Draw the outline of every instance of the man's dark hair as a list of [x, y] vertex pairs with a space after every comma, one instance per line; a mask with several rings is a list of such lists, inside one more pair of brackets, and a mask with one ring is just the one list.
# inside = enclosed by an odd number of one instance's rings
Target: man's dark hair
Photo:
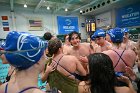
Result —
[[45, 40], [49, 40], [53, 37], [51, 33], [50, 32], [46, 32], [43, 37]]
[[64, 42], [66, 38], [66, 37], [70, 35], [66, 34], [64, 36]]
[[81, 37], [79, 33], [75, 31], [74, 31], [70, 33], [69, 34], [69, 41], [71, 41], [73, 34], [77, 34], [80, 40], [81, 40]]

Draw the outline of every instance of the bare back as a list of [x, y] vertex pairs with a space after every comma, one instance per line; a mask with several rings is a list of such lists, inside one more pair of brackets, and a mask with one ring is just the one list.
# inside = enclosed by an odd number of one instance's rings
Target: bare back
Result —
[[80, 74], [81, 75], [85, 76], [86, 74], [86, 72], [82, 66], [79, 60], [74, 56], [68, 55], [64, 55], [60, 60], [60, 56], [58, 56], [52, 59], [56, 61], [52, 61], [55, 63], [59, 61], [58, 65], [57, 66], [57, 70], [66, 76], [70, 76], [70, 78], [75, 79], [75, 77], [69, 73], [75, 73], [75, 72]]
[[[18, 93], [22, 93], [22, 91], [24, 91], [23, 93], [25, 92], [25, 93], [45, 93], [41, 90], [39, 88], [33, 86], [30, 86], [29, 85], [21, 82], [21, 83], [17, 83], [17, 81], [11, 82], [8, 84], [8, 86], [7, 86], [7, 92], [5, 92], [6, 87], [7, 83], [5, 83], [3, 85], [0, 86], [0, 93], [17, 93], [18, 92]], [[25, 82], [25, 81], [24, 82]], [[29, 87], [30, 87], [30, 88]], [[32, 87], [32, 88], [31, 88]], [[29, 88], [29, 89], [28, 88]], [[26, 90], [27, 89], [27, 90]]]
[[111, 57], [109, 58], [111, 58], [113, 62], [114, 70], [120, 72], [125, 72], [125, 67], [128, 66], [132, 68], [134, 65], [136, 59], [136, 55], [134, 51], [132, 50], [120, 50], [116, 49], [114, 50], [110, 50], [102, 52], [106, 54], [109, 56]]

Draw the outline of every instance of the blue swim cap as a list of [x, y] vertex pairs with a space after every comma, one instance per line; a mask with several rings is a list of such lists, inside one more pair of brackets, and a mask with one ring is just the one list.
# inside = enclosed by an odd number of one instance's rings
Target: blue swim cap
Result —
[[105, 37], [105, 31], [103, 29], [99, 29], [95, 31], [94, 34], [95, 38], [100, 37]]
[[129, 29], [128, 28], [123, 28], [122, 31], [126, 32], [124, 33], [129, 33]]
[[92, 39], [94, 42], [95, 38], [94, 33], [91, 37], [91, 41]]
[[113, 29], [111, 29], [107, 31], [106, 34], [110, 35], [110, 33], [111, 33]]
[[110, 37], [112, 42], [115, 43], [121, 43], [123, 40], [124, 32], [120, 29], [122, 28], [115, 28], [109, 32]]
[[12, 31], [11, 33], [10, 31], [6, 38], [4, 49], [7, 53], [5, 53], [6, 58], [10, 64], [17, 68], [21, 70], [26, 69], [30, 67], [39, 61], [44, 52], [44, 50], [45, 50], [47, 46], [47, 42], [45, 41], [43, 41], [38, 37], [29, 33], [25, 32], [20, 32]]

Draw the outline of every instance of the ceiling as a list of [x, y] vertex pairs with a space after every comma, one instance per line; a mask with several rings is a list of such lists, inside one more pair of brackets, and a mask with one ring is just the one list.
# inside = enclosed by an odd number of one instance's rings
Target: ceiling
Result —
[[[26, 8], [32, 8], [33, 10], [33, 12], [39, 12], [40, 10], [44, 10], [49, 13], [60, 14], [76, 14], [74, 13], [85, 15], [93, 15], [93, 13], [96, 14], [109, 10], [113, 8], [116, 8], [124, 6], [128, 4], [139, 2], [140, 0], [0, 0], [0, 6], [5, 6], [9, 7], [10, 10], [13, 11], [18, 7], [25, 8], [22, 6], [26, 3], [28, 7]], [[48, 5], [50, 8], [50, 10], [47, 10]], [[69, 9], [68, 10], [66, 13], [65, 8]], [[80, 11], [81, 10], [84, 12], [80, 13]]]

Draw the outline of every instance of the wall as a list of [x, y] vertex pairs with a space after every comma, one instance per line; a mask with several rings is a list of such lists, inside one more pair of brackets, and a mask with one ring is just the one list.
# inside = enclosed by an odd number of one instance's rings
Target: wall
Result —
[[[115, 21], [116, 18], [115, 17], [116, 17], [116, 14], [115, 14], [115, 9], [111, 9], [110, 11], [105, 11], [106, 12], [100, 13], [101, 14], [95, 15], [95, 18], [97, 19], [98, 18], [98, 16], [101, 18], [102, 18], [103, 22], [101, 23], [101, 25], [99, 25], [99, 27], [96, 28], [103, 28], [103, 29], [107, 29], [107, 26], [110, 26], [110, 27], [115, 27], [115, 22], [117, 22]], [[96, 20], [96, 23], [97, 23], [97, 20]], [[109, 13], [109, 14], [108, 14]], [[105, 19], [105, 20], [104, 19]], [[108, 20], [107, 20], [108, 19]], [[97, 24], [96, 25], [97, 25]]]
[[[43, 35], [46, 31], [50, 31], [52, 34], [56, 35], [58, 34], [57, 21], [57, 16], [67, 16], [65, 15], [59, 15], [53, 14], [49, 14], [44, 10], [39, 10], [39, 12], [35, 13], [34, 14], [33, 9], [29, 8], [20, 8], [16, 7], [16, 8], [14, 7], [15, 24], [16, 31], [24, 31], [32, 33], [38, 36], [43, 36]], [[28, 31], [28, 27], [29, 23], [28, 24], [28, 19], [32, 19], [30, 18], [41, 18], [43, 22], [43, 31]], [[12, 24], [12, 19], [10, 10], [10, 6], [0, 6], [0, 16], [9, 16], [10, 31], [14, 30], [14, 26]], [[79, 31], [81, 34], [82, 39], [86, 39], [87, 38], [87, 34], [85, 30], [85, 27], [81, 27], [81, 23], [85, 23], [85, 17], [83, 16], [76, 15], [72, 15], [70, 16], [74, 16], [78, 17]], [[0, 38], [1, 38], [5, 39], [8, 32], [4, 31], [3, 30], [2, 26], [2, 22], [0, 22]]]

